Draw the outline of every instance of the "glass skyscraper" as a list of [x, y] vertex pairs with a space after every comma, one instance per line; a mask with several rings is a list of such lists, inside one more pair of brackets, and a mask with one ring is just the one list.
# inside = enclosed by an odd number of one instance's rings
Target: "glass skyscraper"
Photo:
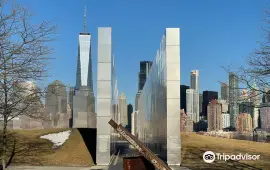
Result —
[[96, 128], [95, 102], [95, 99], [93, 89], [92, 69], [91, 50], [91, 34], [86, 32], [86, 11], [85, 9], [84, 20], [84, 32], [79, 34], [78, 56], [77, 61], [77, 67], [76, 80], [75, 91], [73, 99], [73, 105], [72, 110], [73, 116], [73, 126], [77, 128]]
[[76, 84], [75, 89], [78, 90], [82, 87], [80, 86], [85, 86], [89, 87], [90, 91], [93, 91], [93, 87], [92, 70], [91, 51], [91, 37], [90, 33], [80, 33], [79, 37], [78, 56], [77, 65]]

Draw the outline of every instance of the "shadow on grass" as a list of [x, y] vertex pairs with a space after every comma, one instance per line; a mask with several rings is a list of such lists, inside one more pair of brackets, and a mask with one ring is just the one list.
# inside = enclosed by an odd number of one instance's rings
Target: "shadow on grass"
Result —
[[205, 163], [203, 160], [203, 158], [202, 153], [206, 152], [206, 150], [202, 150], [195, 147], [190, 147], [187, 149], [185, 149], [182, 156], [183, 158], [182, 162], [183, 166], [187, 167], [191, 169], [206, 169], [204, 170], [211, 169], [220, 170], [235, 169], [239, 169], [244, 170], [242, 169], [249, 170], [262, 170], [262, 169], [237, 161], [230, 160], [225, 162], [226, 161], [216, 160], [212, 163]]
[[[9, 132], [7, 136], [7, 144], [8, 142], [6, 153], [6, 167], [7, 167], [12, 164], [29, 165], [38, 165], [42, 166], [44, 161], [41, 156], [48, 154], [49, 153], [53, 153], [52, 149], [52, 144], [48, 141], [35, 138], [30, 138], [19, 135], [17, 133], [13, 132]], [[0, 136], [0, 141], [2, 144], [2, 133]], [[2, 165], [0, 163], [0, 170], [2, 169]], [[2, 153], [2, 148], [0, 148], [0, 153]]]
[[92, 157], [94, 164], [96, 164], [96, 145], [97, 133], [97, 129], [93, 128], [78, 128], [78, 130], [80, 133], [89, 152]]

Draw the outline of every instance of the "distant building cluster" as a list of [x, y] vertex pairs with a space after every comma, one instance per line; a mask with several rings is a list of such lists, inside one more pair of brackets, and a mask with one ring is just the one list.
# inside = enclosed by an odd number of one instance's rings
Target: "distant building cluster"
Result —
[[237, 76], [233, 73], [229, 73], [229, 82], [225, 83], [221, 82], [221, 95], [219, 96], [217, 91], [204, 91], [200, 94], [199, 83], [199, 70], [192, 70], [190, 77], [190, 86], [186, 85], [180, 85], [180, 94], [181, 98], [180, 102], [181, 116], [180, 127], [181, 131], [187, 131], [187, 119], [193, 120], [193, 126], [192, 131], [209, 131], [207, 132], [230, 131], [248, 132], [257, 131], [270, 131], [270, 91], [268, 88], [269, 94], [267, 92], [262, 96], [259, 95], [258, 89], [255, 83], [252, 86], [251, 90], [244, 89], [240, 90]]

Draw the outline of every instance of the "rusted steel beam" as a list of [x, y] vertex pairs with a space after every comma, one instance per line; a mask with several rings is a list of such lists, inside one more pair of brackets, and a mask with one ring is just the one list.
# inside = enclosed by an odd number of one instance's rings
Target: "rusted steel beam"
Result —
[[125, 128], [120, 124], [121, 125], [119, 125], [111, 119], [108, 123], [120, 134], [132, 145], [139, 151], [139, 153], [152, 163], [158, 170], [172, 170], [168, 165], [157, 156], [148, 148], [134, 136]]

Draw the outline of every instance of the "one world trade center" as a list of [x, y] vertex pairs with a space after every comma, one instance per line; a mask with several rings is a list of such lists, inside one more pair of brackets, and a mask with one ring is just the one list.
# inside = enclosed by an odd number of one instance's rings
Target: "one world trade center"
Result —
[[79, 36], [78, 54], [77, 59], [77, 63], [76, 82], [74, 94], [73, 99], [73, 127], [78, 128], [96, 128], [96, 123], [95, 104], [95, 100], [93, 88], [92, 68], [91, 51], [91, 34], [86, 32], [86, 9], [85, 7], [84, 16], [84, 32], [80, 33]]

